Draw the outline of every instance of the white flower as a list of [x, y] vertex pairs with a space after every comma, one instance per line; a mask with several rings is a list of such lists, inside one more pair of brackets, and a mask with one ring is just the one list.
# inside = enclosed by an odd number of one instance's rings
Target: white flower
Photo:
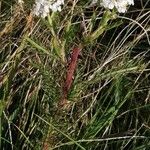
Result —
[[116, 8], [117, 9], [119, 13], [125, 13], [127, 10], [127, 6], [130, 5], [134, 5], [134, 0], [102, 0], [101, 2], [101, 6], [105, 7], [106, 8], [111, 9]]
[[18, 4], [23, 4], [25, 2], [22, 0], [18, 0]]
[[65, 4], [64, 3], [64, 0], [36, 0], [34, 7], [33, 14], [37, 15], [35, 16], [40, 16], [44, 18], [49, 14], [50, 10], [55, 11], [53, 12], [60, 11], [61, 11], [61, 5]]

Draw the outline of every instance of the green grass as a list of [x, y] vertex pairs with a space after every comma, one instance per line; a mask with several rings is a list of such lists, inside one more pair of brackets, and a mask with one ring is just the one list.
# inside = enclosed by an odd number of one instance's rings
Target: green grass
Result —
[[[84, 7], [88, 3], [85, 1], [80, 1], [73, 6], [66, 1], [66, 3], [61, 13], [52, 13], [48, 18], [43, 19], [30, 15], [31, 6], [31, 2], [26, 0], [22, 8], [14, 1], [3, 0], [1, 3], [0, 14], [0, 81], [0, 149], [5, 150], [9, 149], [16, 150], [25, 149], [46, 150], [50, 149], [67, 150], [148, 150], [150, 146], [150, 119], [149, 115], [150, 111], [150, 78], [149, 57], [150, 44], [149, 40], [150, 26], [150, 1], [141, 0], [136, 2], [135, 6], [132, 6], [126, 14], [120, 14], [114, 19], [108, 18], [101, 21], [104, 10], [98, 6], [89, 9]], [[62, 98], [67, 68], [67, 62], [74, 47], [77, 47], [82, 44], [81, 56], [78, 60], [78, 64], [74, 76], [73, 83], [67, 97], [69, 102], [66, 108], [62, 108], [58, 105]], [[102, 23], [104, 28], [98, 28]]]

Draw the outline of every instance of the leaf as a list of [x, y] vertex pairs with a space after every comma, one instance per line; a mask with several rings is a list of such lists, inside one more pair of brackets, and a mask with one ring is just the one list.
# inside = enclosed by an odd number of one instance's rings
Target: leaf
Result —
[[51, 55], [52, 56], [49, 51], [44, 48], [35, 42], [31, 39], [27, 37], [26, 40], [33, 46], [39, 50], [45, 53], [46, 54]]

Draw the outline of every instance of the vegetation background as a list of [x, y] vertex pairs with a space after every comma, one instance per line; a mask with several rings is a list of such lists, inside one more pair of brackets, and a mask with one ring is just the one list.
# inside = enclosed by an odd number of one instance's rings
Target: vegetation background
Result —
[[80, 43], [84, 43], [84, 37], [86, 37], [96, 30], [100, 23], [104, 9], [99, 6], [88, 7], [91, 1], [83, 0], [78, 0], [66, 1], [61, 13], [53, 13], [47, 18], [43, 19], [32, 15], [32, 8], [34, 1], [24, 0], [24, 4], [20, 5], [14, 0], [1, 0], [0, 5], [0, 105], [0, 150], [26, 150], [30, 149], [41, 150], [55, 149], [62, 150], [147, 150], [150, 148], [150, 67], [149, 63], [150, 55], [150, 0], [135, 0], [135, 5], [131, 7], [125, 14], [118, 14], [117, 18], [109, 21], [108, 25], [104, 32], [97, 38], [91, 42], [85, 42], [82, 48], [80, 57], [76, 68], [72, 85], [67, 96], [68, 103], [66, 107], [58, 105], [62, 98], [67, 69], [67, 63], [74, 47], [78, 47]]

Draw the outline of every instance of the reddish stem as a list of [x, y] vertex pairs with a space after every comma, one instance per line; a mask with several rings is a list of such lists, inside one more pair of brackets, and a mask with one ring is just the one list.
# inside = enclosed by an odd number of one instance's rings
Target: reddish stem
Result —
[[61, 103], [63, 105], [67, 103], [67, 97], [73, 81], [73, 78], [74, 74], [77, 64], [78, 57], [80, 52], [80, 48], [74, 48], [72, 52], [71, 59], [69, 65], [67, 69], [66, 78], [63, 89], [63, 95]]

